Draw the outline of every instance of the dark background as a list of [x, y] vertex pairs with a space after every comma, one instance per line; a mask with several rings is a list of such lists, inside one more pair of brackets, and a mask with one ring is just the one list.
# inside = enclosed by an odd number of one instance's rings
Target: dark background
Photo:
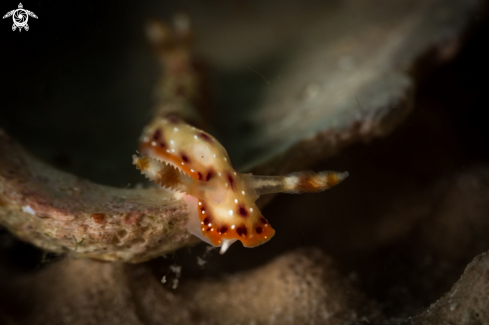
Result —
[[[150, 14], [151, 8], [114, 1], [97, 2], [93, 1], [44, 1], [34, 2], [23, 2], [24, 8], [34, 12], [40, 19], [29, 18], [30, 31], [12, 32], [12, 17], [2, 20], [0, 29], [2, 73], [0, 79], [0, 126], [26, 146], [36, 155], [60, 168], [102, 183], [124, 187], [128, 182], [137, 180], [137, 174], [132, 172], [130, 158], [137, 146], [137, 140], [141, 129], [148, 117], [151, 103], [152, 85], [159, 73], [158, 68], [146, 46], [143, 30], [145, 20]], [[18, 2], [2, 2], [0, 9], [5, 13], [17, 7]], [[119, 162], [126, 159], [127, 165]]]

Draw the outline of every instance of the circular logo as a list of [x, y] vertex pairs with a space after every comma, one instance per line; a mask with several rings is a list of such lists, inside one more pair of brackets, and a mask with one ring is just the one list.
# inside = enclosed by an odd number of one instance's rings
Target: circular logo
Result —
[[13, 18], [14, 24], [18, 27], [24, 27], [27, 23], [28, 19], [28, 15], [26, 11], [23, 9], [18, 9], [14, 11]]
[[37, 19], [38, 17], [31, 11], [24, 9], [22, 3], [19, 3], [18, 8], [10, 11], [6, 13], [3, 17], [3, 19], [13, 16], [12, 17], [13, 20], [12, 31], [19, 30], [19, 32], [23, 29], [27, 31], [29, 30], [29, 25], [27, 24], [29, 16]]

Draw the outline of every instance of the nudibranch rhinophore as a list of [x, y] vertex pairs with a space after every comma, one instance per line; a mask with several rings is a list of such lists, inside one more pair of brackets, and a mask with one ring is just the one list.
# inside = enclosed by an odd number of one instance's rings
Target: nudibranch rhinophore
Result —
[[310, 171], [294, 173], [282, 176], [258, 176], [240, 173], [233, 168], [226, 150], [214, 137], [203, 131], [189, 125], [175, 117], [171, 116], [167, 118], [156, 118], [143, 132], [140, 150], [142, 157], [133, 156], [133, 162], [147, 178], [166, 188], [186, 193], [185, 199], [188, 205], [188, 231], [210, 244], [221, 247], [222, 255], [234, 241], [240, 240], [245, 247], [253, 247], [263, 244], [272, 238], [275, 232], [254, 202], [260, 195], [279, 192], [292, 193], [319, 192], [336, 185], [348, 176], [347, 172], [340, 173], [331, 171], [316, 173]]

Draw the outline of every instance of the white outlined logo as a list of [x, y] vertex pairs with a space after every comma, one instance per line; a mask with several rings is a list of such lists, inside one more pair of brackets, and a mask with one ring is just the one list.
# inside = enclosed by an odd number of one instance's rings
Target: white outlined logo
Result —
[[12, 31], [16, 31], [17, 27], [20, 33], [23, 27], [27, 32], [29, 29], [29, 27], [27, 23], [28, 22], [28, 18], [29, 16], [37, 19], [38, 17], [31, 11], [23, 9], [23, 7], [22, 3], [19, 3], [18, 8], [9, 12], [3, 16], [3, 19], [12, 16], [13, 20]]

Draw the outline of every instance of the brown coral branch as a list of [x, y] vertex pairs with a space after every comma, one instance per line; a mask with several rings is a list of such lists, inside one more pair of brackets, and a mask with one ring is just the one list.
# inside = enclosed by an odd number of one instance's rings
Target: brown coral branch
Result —
[[185, 202], [175, 197], [173, 193], [162, 189], [121, 189], [95, 184], [55, 169], [41, 162], [29, 154], [4, 133], [0, 131], [0, 223], [20, 238], [47, 250], [60, 253], [69, 252], [77, 257], [89, 257], [105, 260], [120, 260], [134, 263], [144, 261], [198, 241], [186, 231], [187, 209]]

